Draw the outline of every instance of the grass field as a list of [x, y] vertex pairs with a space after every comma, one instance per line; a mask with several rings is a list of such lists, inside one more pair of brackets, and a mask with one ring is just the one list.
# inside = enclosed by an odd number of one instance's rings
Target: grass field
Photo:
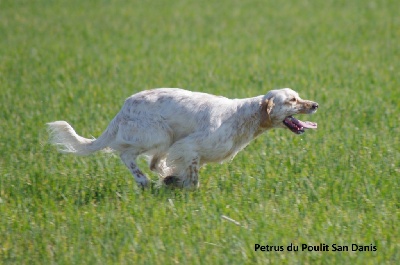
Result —
[[[231, 0], [209, 1], [160, 0], [112, 1], [34, 1], [2, 0], [0, 7], [0, 264], [312, 264], [394, 264], [400, 262], [400, 74], [400, 21], [398, 1], [306, 1], [247, 1]], [[261, 95], [273, 88], [292, 87], [303, 97], [320, 103], [320, 110], [308, 119], [318, 123], [318, 129], [297, 137], [286, 129], [269, 131], [254, 141], [230, 163], [206, 165], [200, 172], [201, 188], [194, 192], [164, 189], [143, 191], [137, 188], [129, 172], [115, 155], [99, 153], [89, 157], [76, 157], [59, 154], [47, 142], [46, 122], [67, 119], [82, 136], [99, 136], [120, 108], [125, 98], [138, 91], [157, 87], [179, 87], [237, 98]], [[301, 251], [302, 244], [316, 245], [330, 245], [329, 251]], [[255, 251], [255, 244], [283, 246], [285, 251]], [[376, 251], [351, 251], [352, 244], [378, 247]], [[349, 251], [333, 252], [332, 244], [350, 247]], [[298, 252], [288, 252], [285, 247], [291, 244], [301, 247]], [[139, 164], [154, 178], [143, 161]]]

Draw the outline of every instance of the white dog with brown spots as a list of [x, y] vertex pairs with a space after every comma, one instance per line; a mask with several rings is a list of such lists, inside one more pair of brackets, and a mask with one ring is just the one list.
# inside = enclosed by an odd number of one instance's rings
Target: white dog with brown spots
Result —
[[176, 187], [195, 188], [199, 186], [198, 175], [199, 169], [208, 162], [221, 162], [231, 159], [261, 133], [273, 128], [287, 128], [297, 134], [303, 133], [305, 129], [316, 129], [318, 124], [310, 122], [303, 122], [294, 118], [294, 114], [311, 114], [317, 111], [318, 106], [316, 102], [301, 99], [296, 92], [288, 88], [270, 91], [265, 95], [242, 99], [230, 99], [219, 96], [173, 88], [162, 88], [140, 92], [128, 98], [120, 111], [110, 123], [107, 128], [98, 139], [88, 139], [77, 135], [73, 128], [65, 121], [59, 121], [48, 123], [52, 143], [58, 146], [61, 152], [79, 155], [87, 155], [103, 149], [110, 148], [118, 153], [140, 186], [147, 187], [150, 181], [138, 167], [136, 162], [137, 156], [144, 155], [148, 157], [150, 169], [158, 173], [163, 184]]

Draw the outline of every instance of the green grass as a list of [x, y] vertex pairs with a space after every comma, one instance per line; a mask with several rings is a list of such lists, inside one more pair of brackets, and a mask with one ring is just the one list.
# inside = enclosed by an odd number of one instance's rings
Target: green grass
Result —
[[[243, 1], [165, 1], [28, 1], [2, 0], [0, 7], [0, 264], [269, 264], [394, 264], [400, 262], [400, 122], [399, 118], [400, 106], [400, 19], [397, 1], [259, 1], [255, 0]], [[319, 112], [308, 119], [319, 123], [319, 129], [297, 137], [287, 130], [269, 131], [254, 141], [230, 163], [208, 165], [200, 171], [201, 188], [194, 192], [164, 189], [141, 191], [118, 158], [100, 153], [89, 157], [63, 156], [47, 143], [46, 122], [67, 119], [82, 136], [99, 136], [120, 108], [125, 98], [138, 91], [156, 87], [179, 87], [232, 97], [248, 97], [264, 94], [272, 88], [292, 87], [303, 97], [320, 103]], [[291, 243], [316, 245], [320, 243], [346, 245], [357, 244], [378, 246], [376, 252], [254, 252], [255, 244], [285, 246]], [[241, 225], [225, 220], [222, 215], [236, 220]]]

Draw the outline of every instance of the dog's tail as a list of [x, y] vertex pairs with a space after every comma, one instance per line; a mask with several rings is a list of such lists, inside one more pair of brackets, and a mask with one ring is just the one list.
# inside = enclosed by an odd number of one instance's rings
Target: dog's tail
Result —
[[50, 136], [50, 143], [56, 145], [58, 150], [63, 153], [70, 153], [83, 156], [88, 155], [92, 153], [106, 148], [115, 136], [113, 130], [111, 130], [115, 128], [109, 128], [113, 125], [113, 121], [109, 126], [98, 139], [89, 139], [79, 136], [72, 127], [71, 125], [64, 121], [57, 121], [53, 122], [47, 123], [48, 129]]

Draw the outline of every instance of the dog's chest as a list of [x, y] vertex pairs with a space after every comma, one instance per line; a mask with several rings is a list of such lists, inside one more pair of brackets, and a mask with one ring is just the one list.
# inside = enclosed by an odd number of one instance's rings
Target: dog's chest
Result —
[[215, 135], [215, 137], [210, 137], [210, 140], [205, 142], [204, 145], [200, 146], [199, 147], [202, 159], [201, 159], [204, 163], [213, 162], [222, 162], [233, 159], [237, 153], [247, 146], [254, 138], [254, 134], [250, 131], [246, 131], [246, 133], [241, 133], [237, 134], [237, 132], [241, 132], [241, 130], [236, 130], [234, 133], [232, 130], [231, 134]]

